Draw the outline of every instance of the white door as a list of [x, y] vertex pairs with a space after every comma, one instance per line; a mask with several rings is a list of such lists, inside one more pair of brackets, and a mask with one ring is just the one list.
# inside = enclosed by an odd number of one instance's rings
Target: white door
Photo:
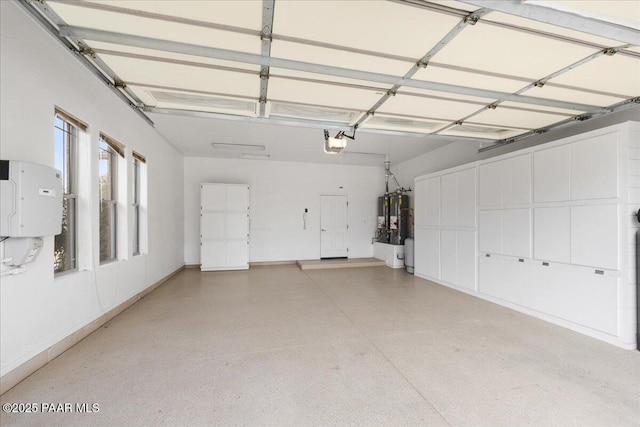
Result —
[[327, 258], [348, 257], [348, 201], [347, 196], [321, 196], [321, 258]]

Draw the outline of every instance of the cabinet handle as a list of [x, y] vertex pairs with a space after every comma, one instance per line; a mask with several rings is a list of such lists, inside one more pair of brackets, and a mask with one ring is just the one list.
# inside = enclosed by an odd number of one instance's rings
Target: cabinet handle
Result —
[[543, 262], [542, 265], [545, 266], [549, 266], [549, 263], [547, 262]]
[[595, 273], [595, 274], [602, 275], [604, 275], [604, 271], [602, 270], [597, 270], [596, 268]]

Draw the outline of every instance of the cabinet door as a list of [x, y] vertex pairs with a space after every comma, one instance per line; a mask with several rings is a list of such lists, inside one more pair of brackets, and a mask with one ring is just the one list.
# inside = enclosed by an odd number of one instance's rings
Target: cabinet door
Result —
[[246, 185], [227, 185], [226, 192], [227, 204], [226, 211], [247, 211], [249, 206], [249, 187]]
[[536, 208], [534, 211], [534, 258], [547, 261], [552, 261], [564, 263], [570, 263], [571, 259], [570, 253], [571, 249], [571, 241], [570, 237], [571, 231], [571, 216], [569, 207], [555, 207], [551, 208]]
[[479, 246], [478, 250], [481, 252], [487, 253], [502, 254], [502, 212], [498, 210], [479, 211]]
[[441, 224], [444, 226], [457, 226], [457, 220], [457, 177], [457, 173], [452, 173], [441, 176]]
[[424, 179], [420, 180], [416, 180], [414, 187], [415, 187], [414, 194], [414, 223], [416, 227], [423, 226], [427, 225], [427, 180]]
[[227, 266], [227, 256], [226, 243], [223, 241], [215, 241], [209, 242], [205, 241], [201, 243], [201, 266], [202, 270], [214, 269], [219, 268], [223, 268]]
[[235, 240], [247, 240], [249, 232], [248, 223], [248, 217], [246, 213], [226, 213], [226, 221], [227, 225], [226, 230], [226, 239]]
[[501, 162], [493, 162], [491, 163], [484, 164], [479, 167], [479, 205], [483, 206], [502, 205], [502, 167]]
[[529, 258], [531, 257], [531, 209], [509, 209], [502, 211], [502, 254], [507, 255]]
[[222, 211], [226, 210], [226, 184], [201, 184], [201, 209], [204, 211]]
[[527, 203], [531, 203], [531, 154], [526, 154], [501, 161], [502, 166], [501, 170], [502, 186], [502, 203], [505, 205]]
[[618, 133], [613, 133], [577, 142], [571, 144], [571, 196], [573, 200], [607, 198], [618, 196], [619, 157], [618, 150]]
[[571, 146], [569, 144], [539, 151], [534, 153], [534, 202], [570, 201], [571, 193], [570, 183], [571, 175]]
[[577, 206], [571, 208], [571, 263], [574, 264], [612, 269], [618, 269], [618, 221], [618, 205], [595, 205], [593, 206]]
[[226, 233], [226, 214], [222, 212], [203, 212], [201, 215], [201, 240], [218, 240], [225, 239]]
[[245, 241], [229, 241], [226, 243], [227, 259], [227, 267], [234, 268], [232, 267], [242, 268], [246, 268], [248, 265], [248, 243], [245, 239]]
[[441, 230], [441, 280], [454, 284], [457, 282], [457, 232], [452, 230]]
[[414, 242], [415, 246], [415, 273], [419, 275], [436, 279], [440, 279], [440, 231], [431, 229], [416, 229]]
[[456, 205], [457, 211], [457, 226], [467, 226], [472, 227], [476, 226], [476, 168], [459, 171], [457, 174], [457, 201]]
[[434, 226], [440, 225], [440, 219], [441, 215], [440, 211], [441, 201], [441, 181], [440, 177], [435, 177], [427, 180], [426, 185], [426, 205], [425, 212], [426, 218], [425, 225]]
[[475, 245], [476, 247], [476, 233], [473, 231], [458, 231], [456, 236], [457, 240], [456, 243], [457, 257], [456, 261], [457, 279], [456, 285], [471, 289], [475, 289], [476, 275], [476, 261], [477, 259]]

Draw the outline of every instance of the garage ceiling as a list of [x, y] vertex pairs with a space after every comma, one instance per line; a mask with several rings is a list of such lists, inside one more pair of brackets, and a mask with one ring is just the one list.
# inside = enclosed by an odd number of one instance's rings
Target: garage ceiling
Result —
[[[184, 152], [204, 151], [183, 142], [173, 129], [194, 126], [204, 132], [205, 120], [232, 120], [229, 126], [243, 126], [248, 122], [311, 127], [319, 147], [323, 139], [318, 128], [341, 129], [396, 138], [414, 135], [411, 144], [423, 144], [425, 151], [445, 142], [464, 140], [501, 144], [637, 104], [640, 93], [640, 1], [434, 1], [249, 1], [60, 1], [24, 2], [57, 37], [75, 49], [132, 105]], [[390, 154], [373, 143], [362, 151]], [[417, 155], [413, 147], [403, 157]]]

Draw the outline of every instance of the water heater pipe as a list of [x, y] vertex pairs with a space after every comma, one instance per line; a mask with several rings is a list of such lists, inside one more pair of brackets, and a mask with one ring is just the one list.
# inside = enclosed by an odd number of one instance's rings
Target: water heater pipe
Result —
[[391, 162], [390, 161], [386, 161], [384, 162], [385, 170], [385, 179], [386, 191], [388, 194], [389, 190], [389, 177], [393, 178], [394, 181], [398, 190], [403, 190], [398, 181], [390, 169]]

